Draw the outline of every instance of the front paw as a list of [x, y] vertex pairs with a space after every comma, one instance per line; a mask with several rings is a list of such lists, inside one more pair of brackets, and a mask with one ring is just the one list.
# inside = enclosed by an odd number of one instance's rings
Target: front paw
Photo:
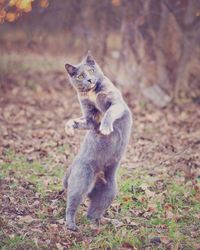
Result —
[[68, 136], [73, 136], [74, 134], [74, 119], [73, 121], [72, 119], [68, 121], [65, 125], [65, 131]]
[[106, 135], [108, 135], [113, 132], [113, 126], [111, 124], [109, 125], [105, 123], [101, 123], [99, 130], [100, 130], [101, 134]]

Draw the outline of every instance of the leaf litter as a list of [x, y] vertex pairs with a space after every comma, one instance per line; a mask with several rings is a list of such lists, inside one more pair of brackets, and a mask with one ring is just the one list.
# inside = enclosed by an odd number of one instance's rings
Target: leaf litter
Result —
[[[80, 116], [80, 108], [74, 91], [67, 81], [65, 73], [53, 72], [48, 74], [40, 72], [31, 73], [21, 72], [10, 72], [8, 81], [10, 82], [0, 94], [0, 131], [1, 135], [0, 146], [0, 226], [13, 241], [12, 235], [26, 235], [27, 239], [34, 239], [35, 247], [40, 248], [45, 245], [48, 249], [67, 249], [76, 246], [85, 246], [92, 249], [106, 246], [108, 241], [117, 240], [112, 247], [137, 249], [147, 246], [161, 246], [168, 249], [177, 247], [177, 237], [179, 237], [179, 250], [192, 245], [198, 247], [199, 209], [200, 148], [199, 137], [200, 116], [199, 107], [191, 101], [186, 103], [172, 104], [161, 110], [150, 104], [143, 107], [137, 102], [133, 102], [131, 94], [124, 93], [125, 98], [132, 110], [134, 123], [131, 139], [118, 174], [119, 191], [116, 199], [106, 214], [119, 220], [120, 224], [116, 225], [108, 223], [95, 224], [88, 221], [85, 216], [87, 210], [88, 202], [82, 204], [76, 218], [79, 225], [79, 233], [74, 233], [66, 230], [65, 219], [65, 206], [66, 200], [65, 193], [62, 193], [62, 179], [68, 167], [77, 153], [84, 136], [84, 132], [80, 131], [73, 137], [66, 137], [64, 130], [64, 125], [67, 119]], [[5, 235], [0, 234], [0, 244], [6, 244]], [[127, 186], [126, 180], [130, 180], [131, 187]], [[30, 79], [38, 85], [30, 85]], [[26, 248], [26, 243], [21, 242], [22, 247]], [[186, 223], [191, 223], [188, 229]], [[101, 239], [101, 235], [108, 235]]]

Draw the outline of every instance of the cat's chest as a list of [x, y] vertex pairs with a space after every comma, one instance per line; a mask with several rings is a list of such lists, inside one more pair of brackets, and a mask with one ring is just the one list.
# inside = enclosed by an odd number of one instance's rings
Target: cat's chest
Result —
[[104, 93], [99, 93], [97, 96], [96, 101], [96, 105], [99, 110], [103, 112], [107, 112], [105, 111], [110, 107], [111, 103], [109, 99], [108, 100], [108, 96]]
[[84, 107], [88, 110], [90, 110], [94, 108], [100, 112], [103, 113], [105, 113], [108, 108], [110, 107], [111, 103], [108, 97], [109, 96], [104, 93], [101, 93], [97, 94], [93, 92], [89, 93], [86, 93], [88, 94], [83, 97], [82, 98], [82, 103]]

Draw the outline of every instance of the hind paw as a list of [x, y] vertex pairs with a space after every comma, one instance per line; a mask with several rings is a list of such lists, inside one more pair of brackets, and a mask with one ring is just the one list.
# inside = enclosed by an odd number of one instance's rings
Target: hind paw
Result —
[[100, 128], [99, 127], [100, 132], [104, 135], [108, 135], [113, 132], [113, 127], [111, 124], [109, 127], [109, 125], [105, 123], [101, 123]]
[[75, 224], [68, 224], [67, 227], [68, 230], [74, 231], [78, 231], [78, 226]]

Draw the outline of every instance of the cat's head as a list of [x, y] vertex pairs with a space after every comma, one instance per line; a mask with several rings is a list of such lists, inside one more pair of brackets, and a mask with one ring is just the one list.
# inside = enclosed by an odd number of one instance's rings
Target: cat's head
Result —
[[75, 88], [77, 90], [80, 92], [86, 92], [94, 88], [99, 82], [102, 78], [103, 74], [99, 67], [95, 61], [90, 51], [89, 51], [87, 55], [80, 64], [75, 66], [70, 64], [66, 64], [65, 67], [68, 73], [72, 84]]

